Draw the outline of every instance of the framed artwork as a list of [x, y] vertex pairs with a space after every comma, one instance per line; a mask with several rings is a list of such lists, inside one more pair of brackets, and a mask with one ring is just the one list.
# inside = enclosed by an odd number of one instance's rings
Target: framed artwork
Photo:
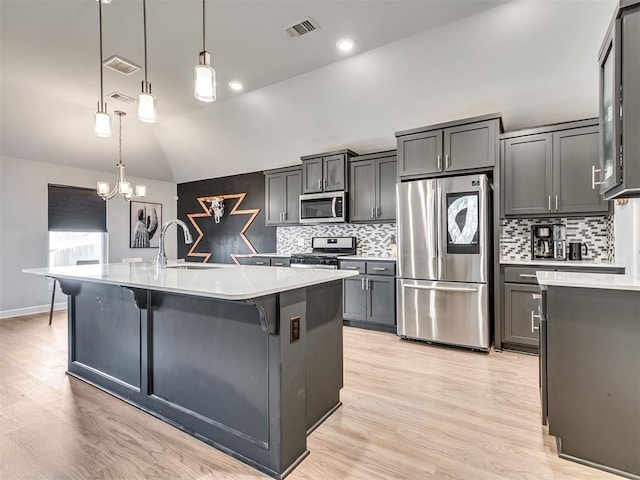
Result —
[[162, 224], [162, 204], [157, 203], [130, 201], [130, 248], [159, 248], [160, 229]]

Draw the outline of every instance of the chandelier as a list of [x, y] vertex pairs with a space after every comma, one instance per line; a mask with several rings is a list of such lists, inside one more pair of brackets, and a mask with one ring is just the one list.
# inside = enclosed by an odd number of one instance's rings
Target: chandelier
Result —
[[111, 199], [118, 194], [122, 195], [123, 199], [127, 201], [144, 199], [146, 196], [146, 185], [135, 185], [135, 195], [132, 191], [131, 184], [126, 180], [125, 171], [125, 166], [122, 161], [122, 118], [127, 113], [120, 111], [113, 111], [119, 118], [119, 163], [116, 165], [117, 171], [116, 183], [112, 191], [108, 182], [97, 182], [97, 194], [106, 201]]

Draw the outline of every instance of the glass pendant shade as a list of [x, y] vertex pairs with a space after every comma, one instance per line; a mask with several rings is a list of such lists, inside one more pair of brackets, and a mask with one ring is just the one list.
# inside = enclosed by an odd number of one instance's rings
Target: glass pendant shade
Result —
[[110, 189], [109, 183], [105, 182], [97, 182], [97, 191], [98, 195], [103, 196], [109, 195]]
[[156, 97], [149, 93], [143, 92], [139, 94], [138, 103], [138, 119], [144, 122], [149, 123], [157, 123], [157, 116]]
[[135, 196], [138, 197], [142, 198], [146, 197], [146, 186], [144, 185], [136, 185], [135, 190]]
[[131, 186], [129, 182], [120, 182], [119, 185], [119, 193], [122, 195], [130, 195], [131, 193]]
[[112, 137], [111, 121], [111, 117], [108, 113], [99, 111], [95, 113], [94, 120], [94, 131], [97, 136], [104, 137]]
[[216, 75], [215, 71], [211, 66], [204, 64], [199, 64], [194, 69], [194, 94], [196, 99], [205, 102], [212, 102], [216, 100]]

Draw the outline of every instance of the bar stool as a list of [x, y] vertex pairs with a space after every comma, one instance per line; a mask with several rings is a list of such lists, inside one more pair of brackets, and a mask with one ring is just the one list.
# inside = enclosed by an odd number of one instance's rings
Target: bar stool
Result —
[[[54, 308], [55, 294], [57, 283], [57, 279], [54, 278], [51, 301], [49, 320], [49, 325], [53, 324], [52, 323], [52, 319]], [[86, 265], [99, 264], [101, 261], [92, 259], [90, 260], [80, 260], [76, 261], [76, 265]]]

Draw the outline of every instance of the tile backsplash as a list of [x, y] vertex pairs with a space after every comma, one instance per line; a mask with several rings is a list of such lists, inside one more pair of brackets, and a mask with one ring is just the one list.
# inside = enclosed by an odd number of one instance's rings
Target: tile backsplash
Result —
[[583, 260], [606, 261], [612, 262], [615, 260], [614, 241], [613, 216], [597, 216], [593, 217], [573, 217], [549, 219], [545, 218], [527, 219], [501, 219], [500, 254], [502, 260], [521, 260], [530, 259], [531, 253], [531, 226], [535, 224], [556, 223], [562, 223], [566, 225], [567, 241], [580, 241], [586, 243], [588, 248], [588, 254], [583, 256]]
[[284, 227], [277, 227], [277, 254], [309, 253], [312, 249], [311, 244], [312, 237], [355, 236], [357, 240], [357, 255], [368, 256], [391, 256], [391, 238], [396, 236], [396, 224], [330, 224]]

